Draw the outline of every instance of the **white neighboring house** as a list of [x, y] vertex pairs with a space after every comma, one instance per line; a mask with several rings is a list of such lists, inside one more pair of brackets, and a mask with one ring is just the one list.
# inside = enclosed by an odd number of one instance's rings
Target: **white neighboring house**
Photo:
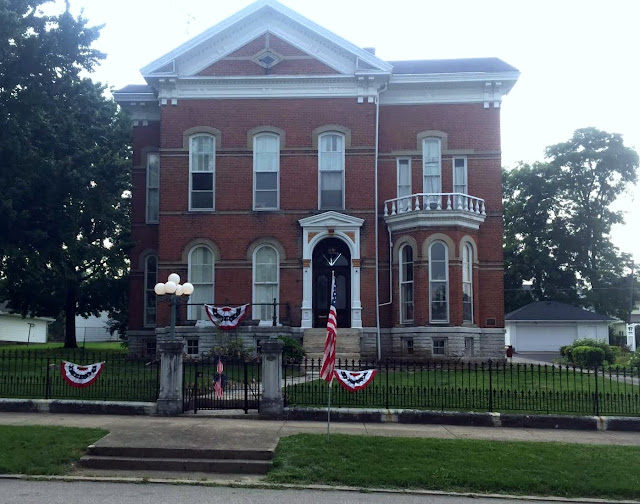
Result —
[[118, 334], [111, 335], [108, 330], [107, 322], [109, 320], [107, 312], [101, 312], [99, 316], [91, 316], [87, 318], [78, 315], [75, 319], [76, 333], [76, 342], [80, 345], [84, 342], [99, 342], [118, 341]]
[[561, 346], [570, 345], [577, 339], [588, 338], [609, 342], [608, 326], [617, 319], [566, 304], [553, 301], [542, 301], [531, 303], [505, 315], [505, 344], [512, 346], [517, 353], [559, 352]]
[[44, 317], [28, 317], [24, 318], [18, 313], [13, 313], [8, 309], [4, 303], [0, 303], [0, 342], [6, 342], [29, 343], [46, 343], [48, 336], [48, 325], [55, 319]]

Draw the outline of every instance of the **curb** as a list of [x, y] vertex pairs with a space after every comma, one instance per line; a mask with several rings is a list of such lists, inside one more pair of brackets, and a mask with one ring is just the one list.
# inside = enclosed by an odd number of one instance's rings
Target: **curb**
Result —
[[107, 401], [94, 401], [42, 399], [3, 399], [0, 399], [0, 412], [43, 413], [62, 413], [85, 414], [118, 415], [157, 415], [157, 407], [155, 402], [129, 402]]
[[550, 496], [541, 496], [464, 492], [451, 492], [434, 490], [363, 488], [344, 486], [314, 485], [302, 485], [271, 483], [239, 482], [232, 483], [213, 479], [205, 481], [196, 480], [154, 478], [138, 478], [71, 476], [23, 475], [0, 474], [0, 479], [11, 479], [27, 481], [99, 482], [109, 483], [162, 484], [200, 486], [239, 488], [249, 488], [279, 490], [301, 490], [338, 491], [360, 493], [371, 493], [393, 495], [442, 496], [473, 498], [487, 498], [545, 502], [608, 504], [640, 504], [639, 500], [628, 500], [589, 498], [570, 498]]

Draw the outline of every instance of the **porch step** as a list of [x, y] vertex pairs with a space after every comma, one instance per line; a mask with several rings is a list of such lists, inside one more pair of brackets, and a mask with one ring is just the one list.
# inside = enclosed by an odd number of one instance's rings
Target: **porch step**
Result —
[[[360, 360], [360, 339], [362, 332], [360, 329], [337, 328], [337, 340], [336, 359]], [[322, 358], [327, 332], [325, 328], [317, 328], [313, 329], [305, 329], [303, 335], [303, 346], [308, 358]]]
[[80, 465], [85, 468], [115, 470], [140, 470], [163, 471], [198, 472], [242, 474], [266, 474], [272, 467], [271, 460], [218, 459], [176, 458], [166, 458], [107, 456], [85, 455], [80, 460]]
[[86, 468], [108, 470], [140, 470], [163, 471], [198, 472], [237, 474], [266, 474], [272, 467], [273, 450], [245, 450], [147, 447], [123, 446], [101, 446], [91, 445], [88, 450], [88, 454], [80, 458], [80, 465]]

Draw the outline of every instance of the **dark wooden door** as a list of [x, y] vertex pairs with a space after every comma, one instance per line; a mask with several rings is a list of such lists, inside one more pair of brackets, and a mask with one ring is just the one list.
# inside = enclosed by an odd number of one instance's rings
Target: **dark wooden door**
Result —
[[314, 249], [312, 266], [313, 270], [313, 301], [314, 327], [326, 327], [331, 299], [331, 292], [332, 271], [335, 275], [336, 281], [336, 310], [338, 327], [351, 327], [351, 298], [350, 285], [351, 263], [349, 250], [345, 243], [336, 238], [329, 238], [320, 242]]

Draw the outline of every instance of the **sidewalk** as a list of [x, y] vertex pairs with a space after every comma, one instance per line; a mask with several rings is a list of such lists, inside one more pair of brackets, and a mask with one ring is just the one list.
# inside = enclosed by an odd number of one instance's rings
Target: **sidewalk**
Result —
[[[0, 425], [48, 425], [103, 428], [110, 431], [110, 435], [102, 440], [101, 444], [153, 447], [210, 447], [214, 449], [274, 449], [280, 437], [303, 433], [326, 433], [326, 422], [314, 422], [226, 418], [222, 415], [195, 415], [167, 418], [161, 417], [133, 416], [81, 415], [34, 413], [2, 413], [0, 415]], [[416, 437], [450, 439], [476, 439], [500, 441], [527, 441], [640, 446], [640, 436], [633, 432], [605, 431], [584, 431], [438, 425], [401, 424], [395, 423], [335, 423], [331, 424], [331, 433], [399, 437]]]

